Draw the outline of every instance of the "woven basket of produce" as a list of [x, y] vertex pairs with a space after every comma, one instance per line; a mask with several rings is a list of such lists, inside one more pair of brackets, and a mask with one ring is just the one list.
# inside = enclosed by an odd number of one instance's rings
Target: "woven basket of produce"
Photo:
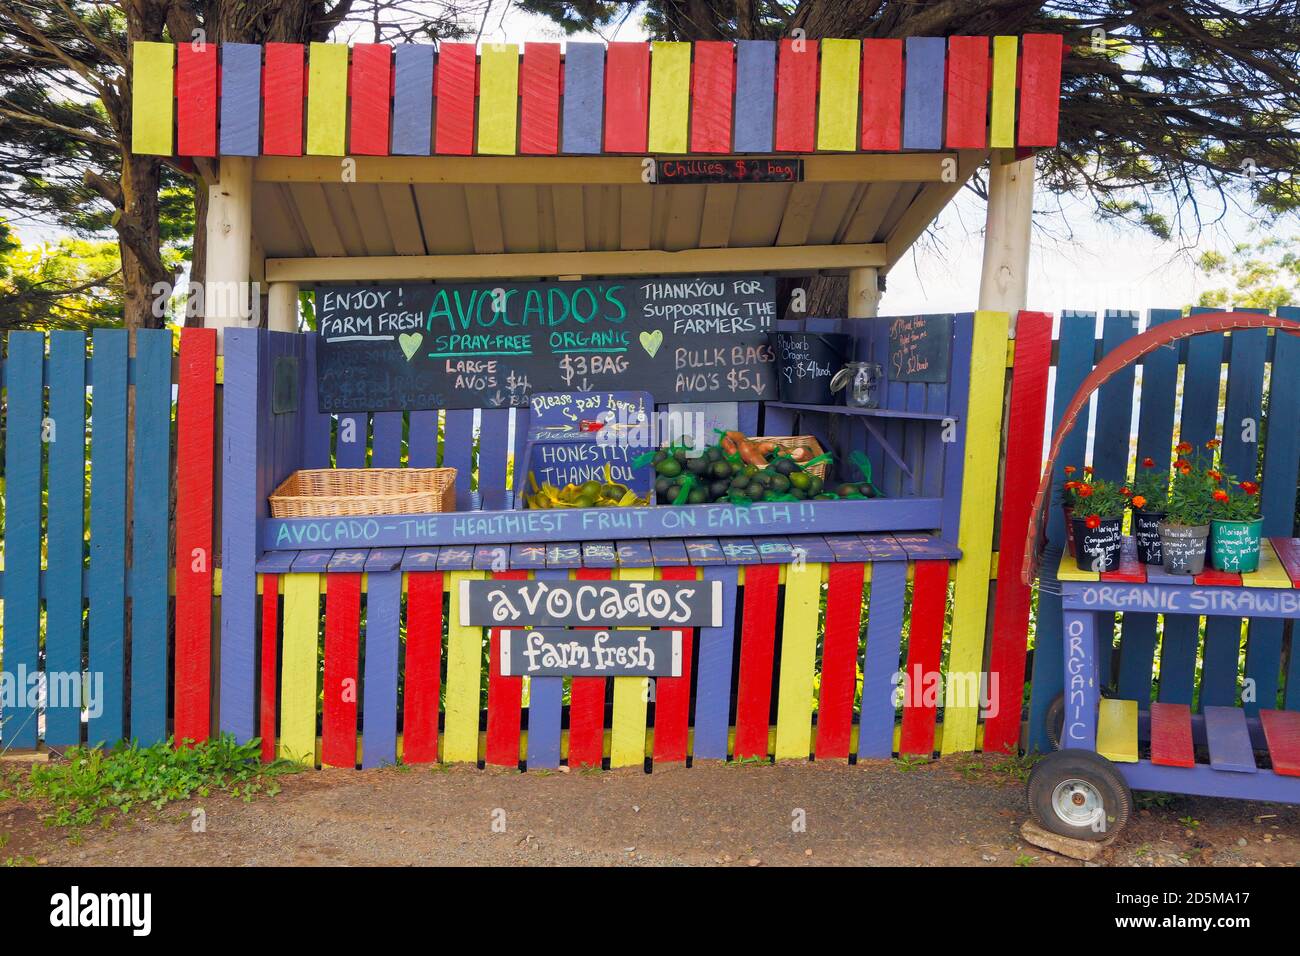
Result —
[[[816, 440], [809, 436], [773, 438], [749, 438], [737, 431], [724, 432], [719, 443], [697, 450], [674, 446], [655, 451], [650, 462], [655, 471], [655, 498], [659, 505], [687, 505], [725, 503], [744, 505], [759, 502], [825, 500], [850, 496], [834, 494], [824, 486], [825, 465], [829, 463]], [[856, 497], [861, 489], [854, 488], [851, 494]]]
[[[823, 455], [824, 451], [814, 436], [807, 435], [799, 436], [773, 437], [756, 437], [751, 440], [759, 444], [771, 442], [787, 453], [798, 463], [808, 462]], [[823, 460], [806, 468], [808, 473], [825, 480], [829, 462]]]
[[354, 516], [437, 513], [455, 511], [455, 468], [365, 468], [361, 469], [323, 469], [299, 470], [290, 475], [269, 497], [271, 514], [273, 518]]

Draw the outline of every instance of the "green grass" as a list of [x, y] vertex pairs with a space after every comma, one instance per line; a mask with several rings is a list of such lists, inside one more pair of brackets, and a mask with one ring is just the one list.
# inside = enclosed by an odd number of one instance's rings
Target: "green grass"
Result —
[[124, 815], [141, 806], [160, 810], [171, 802], [223, 792], [250, 802], [257, 795], [274, 796], [280, 789], [277, 777], [301, 769], [290, 762], [260, 763], [260, 741], [238, 744], [231, 735], [226, 735], [190, 748], [175, 749], [170, 741], [146, 747], [122, 744], [109, 751], [99, 748], [72, 748], [60, 760], [33, 765], [26, 774], [14, 773], [0, 781], [0, 799], [9, 798], [39, 804], [43, 821], [50, 826], [81, 827], [96, 823], [107, 826], [115, 814]]

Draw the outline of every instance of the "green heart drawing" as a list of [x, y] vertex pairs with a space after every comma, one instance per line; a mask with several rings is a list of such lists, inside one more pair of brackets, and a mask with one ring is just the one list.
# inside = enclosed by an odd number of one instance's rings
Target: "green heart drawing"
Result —
[[399, 344], [407, 360], [410, 361], [419, 347], [422, 341], [422, 333], [404, 333], [399, 335]]
[[663, 341], [664, 336], [662, 330], [655, 330], [652, 332], [641, 332], [639, 336], [640, 343], [649, 356], [653, 358], [661, 346]]

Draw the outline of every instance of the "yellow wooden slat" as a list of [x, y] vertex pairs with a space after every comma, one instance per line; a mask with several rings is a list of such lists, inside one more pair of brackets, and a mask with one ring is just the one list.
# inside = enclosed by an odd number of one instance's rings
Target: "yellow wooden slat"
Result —
[[347, 89], [349, 48], [342, 44], [311, 43], [309, 57], [309, 81], [307, 111], [307, 154], [312, 155], [341, 156], [345, 153], [346, 135]]
[[478, 123], [478, 152], [482, 154], [503, 155], [515, 155], [517, 150], [518, 84], [519, 60], [518, 46], [514, 44], [494, 43], [483, 47], [480, 64], [480, 93]]
[[[646, 749], [646, 732], [650, 677], [615, 677], [614, 681], [613, 704], [610, 743], [610, 768], [643, 765]], [[625, 568], [617, 572], [617, 579], [625, 581], [647, 581], [655, 579], [655, 568]]]
[[1058, 571], [1058, 580], [1078, 582], [1096, 582], [1100, 580], [1100, 576], [1098, 572], [1082, 570], [1078, 568], [1076, 558], [1066, 550], [1063, 551]]
[[820, 41], [821, 55], [820, 94], [818, 116], [817, 148], [821, 150], [852, 151], [857, 150], [857, 127], [859, 103], [861, 48], [859, 39], [825, 39]]
[[687, 149], [687, 120], [689, 108], [689, 92], [691, 61], [691, 44], [687, 42], [653, 42], [652, 47], [648, 147], [651, 152], [666, 153], [685, 153]]
[[1261, 547], [1258, 571], [1241, 574], [1242, 586], [1254, 588], [1280, 588], [1291, 589], [1293, 585], [1289, 576], [1275, 551], [1271, 542], [1267, 537], [1261, 539]]
[[1015, 144], [1015, 115], [1018, 38], [1014, 36], [996, 36], [993, 43], [993, 64], [990, 148], [1012, 148]]
[[320, 599], [320, 574], [290, 574], [284, 576], [284, 616], [281, 670], [280, 735], [277, 749], [281, 757], [308, 765], [315, 765], [319, 611]]
[[[949, 665], [949, 686], [970, 685], [967, 675], [978, 674], [982, 668], [986, 626], [995, 505], [1005, 374], [1005, 346], [1009, 329], [1009, 315], [1000, 312], [982, 311], [975, 313], [958, 540], [963, 557], [953, 565], [954, 590]], [[976, 700], [945, 700], [945, 731], [942, 745], [944, 754], [975, 750], [979, 706]]]
[[787, 565], [778, 690], [778, 708], [774, 752], [775, 759], [807, 760], [811, 752], [813, 703], [818, 613], [823, 567], [821, 563], [809, 563], [802, 565]]
[[479, 758], [478, 735], [480, 707], [483, 627], [461, 624], [462, 582], [486, 579], [486, 571], [454, 571], [445, 576], [450, 599], [448, 617], [448, 641], [444, 706], [444, 731], [442, 737], [442, 760], [447, 763], [464, 762], [475, 763]]
[[173, 132], [174, 72], [175, 45], [169, 43], [137, 41], [133, 45], [132, 94], [132, 150], [135, 154], [172, 156], [173, 152]]
[[1138, 758], [1138, 703], [1134, 700], [1120, 700], [1103, 698], [1100, 702], [1096, 748], [1098, 754], [1114, 762], [1136, 762]]

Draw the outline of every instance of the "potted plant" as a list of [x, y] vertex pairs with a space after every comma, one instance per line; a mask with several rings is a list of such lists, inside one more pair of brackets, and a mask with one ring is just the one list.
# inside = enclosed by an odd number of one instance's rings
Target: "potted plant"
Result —
[[1209, 525], [1217, 482], [1211, 475], [1199, 452], [1193, 456], [1191, 443], [1182, 442], [1176, 448], [1177, 454], [1170, 484], [1165, 519], [1159, 526], [1163, 568], [1167, 573], [1195, 575], [1203, 572], [1209, 533]]
[[1094, 478], [1090, 469], [1085, 469], [1085, 475], [1071, 490], [1074, 500], [1071, 527], [1076, 563], [1081, 570], [1100, 572], [1114, 571], [1119, 565], [1122, 549], [1122, 522], [1127, 500], [1114, 483]]
[[1162, 565], [1163, 559], [1160, 544], [1160, 524], [1165, 519], [1168, 500], [1169, 478], [1167, 470], [1158, 467], [1152, 458], [1146, 457], [1139, 463], [1129, 500], [1133, 513], [1133, 530], [1138, 560], [1145, 565]]
[[1260, 485], [1253, 481], [1237, 482], [1231, 478], [1224, 479], [1225, 486], [1214, 490], [1211, 517], [1211, 550], [1213, 566], [1219, 570], [1242, 573], [1257, 571], [1259, 562], [1261, 542]]
[[[1071, 556], [1075, 555], [1075, 544], [1072, 531], [1072, 517], [1078, 498], [1077, 490], [1083, 482], [1072, 477], [1080, 471], [1076, 466], [1065, 466], [1063, 470], [1065, 478], [1061, 494], [1061, 504], [1065, 522], [1066, 536], [1066, 550]], [[1084, 466], [1083, 473], [1086, 479], [1091, 475], [1093, 469], [1089, 466]]]

